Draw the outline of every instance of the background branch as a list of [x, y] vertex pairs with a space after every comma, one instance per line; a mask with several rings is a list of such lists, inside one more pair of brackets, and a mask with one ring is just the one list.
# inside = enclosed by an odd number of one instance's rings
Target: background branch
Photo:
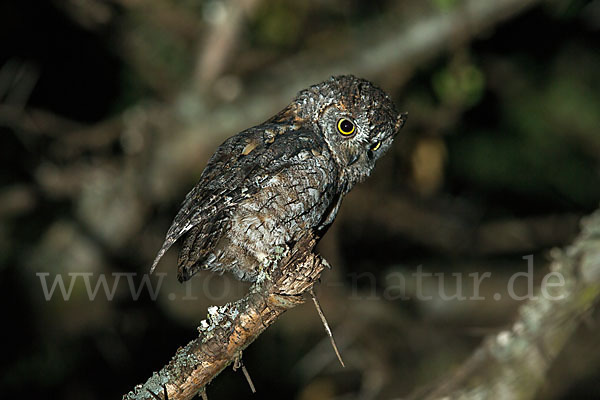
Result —
[[535, 297], [520, 307], [518, 315], [511, 329], [487, 337], [482, 344], [467, 361], [450, 376], [427, 394], [419, 391], [413, 395], [412, 399], [479, 399], [483, 398], [498, 399], [532, 399], [544, 383], [547, 372], [583, 318], [591, 312], [600, 299], [600, 210], [582, 221], [582, 231], [572, 245], [563, 250], [555, 249], [551, 251], [550, 271], [564, 277], [564, 285], [557, 285], [557, 280], [544, 280]]

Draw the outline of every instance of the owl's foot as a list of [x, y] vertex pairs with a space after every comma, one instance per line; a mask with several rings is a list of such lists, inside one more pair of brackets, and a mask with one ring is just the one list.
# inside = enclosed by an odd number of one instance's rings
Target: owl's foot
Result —
[[329, 337], [331, 344], [340, 363], [342, 367], [346, 367], [343, 361], [340, 353], [335, 342], [333, 335], [328, 323], [316, 296], [314, 292], [313, 288], [311, 288], [308, 293], [309, 293], [313, 301], [320, 318]]

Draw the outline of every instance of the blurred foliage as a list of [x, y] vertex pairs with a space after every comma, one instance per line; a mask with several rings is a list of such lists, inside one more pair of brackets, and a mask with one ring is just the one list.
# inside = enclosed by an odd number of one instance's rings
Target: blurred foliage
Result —
[[303, 34], [310, 7], [309, 2], [264, 2], [256, 14], [255, 19], [251, 28], [255, 44], [259, 47], [263, 47], [272, 50], [280, 50], [295, 47]]
[[459, 1], [460, 0], [433, 0], [433, 2], [440, 10], [445, 11], [450, 10], [456, 6]]
[[466, 61], [460, 60], [456, 60], [435, 73], [432, 77], [432, 81], [433, 87], [440, 101], [445, 105], [463, 108], [467, 109], [480, 102], [485, 88], [485, 77], [482, 71], [475, 65]]
[[[493, 110], [503, 117], [497, 126], [487, 125], [485, 130], [463, 130], [449, 141], [453, 161], [450, 172], [468, 181], [470, 185], [478, 185], [495, 193], [502, 190], [525, 196], [543, 196], [555, 205], [541, 204], [540, 211], [547, 211], [549, 207], [582, 208], [592, 210], [600, 197], [597, 162], [600, 148], [600, 120], [599, 109], [600, 71], [593, 66], [599, 65], [595, 55], [568, 48], [550, 59], [543, 64], [533, 58], [525, 59], [518, 63], [509, 61], [490, 66], [488, 73], [494, 75], [494, 94], [500, 98], [499, 109]], [[479, 112], [476, 107], [470, 113]], [[577, 63], [568, 62], [577, 58]]]

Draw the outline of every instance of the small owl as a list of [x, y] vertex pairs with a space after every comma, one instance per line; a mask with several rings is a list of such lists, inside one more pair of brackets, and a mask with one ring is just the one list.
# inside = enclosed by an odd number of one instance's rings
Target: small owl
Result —
[[343, 198], [355, 184], [369, 176], [377, 160], [387, 151], [406, 120], [407, 113], [399, 114], [389, 96], [368, 81], [351, 76], [337, 76], [300, 92], [294, 100], [278, 114], [261, 124], [243, 131], [225, 141], [210, 159], [197, 184], [187, 195], [168, 232], [165, 241], [152, 266], [152, 271], [166, 251], [181, 237], [183, 242], [178, 261], [178, 279], [183, 282], [202, 269], [233, 273], [239, 280], [256, 281], [261, 267], [274, 258], [276, 252], [284, 248], [290, 248], [305, 234], [311, 231], [317, 239], [322, 237], [335, 218]]

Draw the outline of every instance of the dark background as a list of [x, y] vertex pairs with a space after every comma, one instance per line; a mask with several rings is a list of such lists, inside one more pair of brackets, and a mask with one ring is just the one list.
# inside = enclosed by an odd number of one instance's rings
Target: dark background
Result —
[[[188, 287], [177, 284], [174, 270], [176, 250], [169, 252], [157, 270], [167, 274], [155, 301], [146, 289], [135, 301], [123, 277], [111, 302], [101, 293], [91, 302], [80, 276], [67, 302], [57, 293], [46, 302], [38, 273], [49, 272], [48, 283], [61, 273], [68, 287], [70, 273], [91, 273], [93, 287], [99, 274], [136, 273], [134, 284], [139, 286], [182, 199], [198, 178], [208, 158], [221, 141], [240, 130], [255, 125], [284, 107], [296, 91], [341, 72], [364, 76], [388, 91], [410, 118], [393, 150], [381, 161], [371, 179], [351, 192], [320, 249], [334, 267], [325, 273], [318, 293], [349, 367], [340, 369], [309, 303], [286, 314], [243, 354], [261, 398], [330, 399], [397, 398], [433, 381], [468, 357], [484, 336], [510, 324], [519, 302], [490, 299], [514, 272], [526, 270], [525, 256], [533, 253], [537, 284], [545, 272], [548, 249], [569, 244], [578, 232], [578, 219], [596, 209], [600, 198], [600, 1], [572, 0], [537, 2], [525, 10], [511, 10], [498, 22], [459, 26], [437, 46], [427, 45], [424, 34], [408, 40], [404, 35], [419, 23], [436, 27], [436, 17], [452, 14], [464, 4], [460, 1], [247, 1], [234, 5], [218, 1], [115, 0], [47, 1], [20, 0], [0, 2], [0, 294], [4, 308], [4, 348], [0, 369], [1, 395], [66, 399], [117, 398], [161, 368], [179, 347], [193, 338], [208, 306], [241, 298], [248, 287], [225, 276], [198, 275]], [[600, 398], [600, 348], [597, 315], [573, 336], [538, 393], [538, 399]], [[411, 300], [393, 298], [391, 276], [409, 276], [419, 265], [429, 272], [492, 272], [493, 279], [481, 289], [490, 300], [477, 303], [414, 299], [411, 283], [401, 292]], [[208, 388], [210, 399], [244, 397], [250, 392], [242, 375], [227, 369]], [[376, 58], [368, 50], [395, 39], [397, 44], [414, 40], [417, 56], [407, 59], [395, 55], [393, 46]]]

